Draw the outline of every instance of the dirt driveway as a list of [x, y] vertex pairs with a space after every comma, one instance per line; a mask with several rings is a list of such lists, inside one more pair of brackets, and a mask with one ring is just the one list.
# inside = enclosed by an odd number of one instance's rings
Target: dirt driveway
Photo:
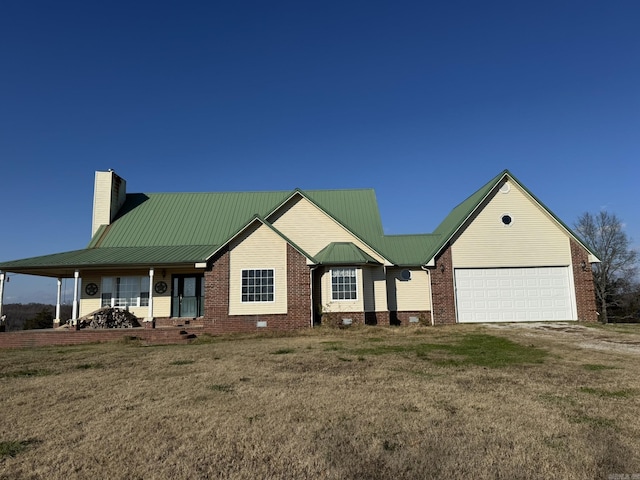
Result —
[[528, 323], [488, 324], [487, 328], [516, 332], [519, 336], [543, 338], [585, 349], [630, 353], [640, 355], [640, 325], [632, 324], [616, 324], [587, 326], [572, 322], [546, 323], [542, 322]]

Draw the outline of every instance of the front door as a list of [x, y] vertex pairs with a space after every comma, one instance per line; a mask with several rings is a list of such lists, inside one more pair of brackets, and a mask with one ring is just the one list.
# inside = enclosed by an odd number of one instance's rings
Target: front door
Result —
[[172, 287], [172, 317], [198, 317], [203, 315], [204, 299], [204, 277], [201, 275], [174, 275]]

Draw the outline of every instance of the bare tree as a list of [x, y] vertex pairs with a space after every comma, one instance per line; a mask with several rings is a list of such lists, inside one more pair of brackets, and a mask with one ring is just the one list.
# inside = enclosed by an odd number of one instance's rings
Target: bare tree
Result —
[[601, 314], [601, 322], [608, 323], [607, 307], [613, 303], [621, 285], [631, 285], [637, 271], [637, 252], [630, 247], [631, 240], [623, 230], [623, 222], [615, 215], [603, 210], [594, 216], [588, 212], [581, 215], [575, 225], [576, 230], [594, 251], [601, 262], [593, 265], [593, 272], [597, 303]]

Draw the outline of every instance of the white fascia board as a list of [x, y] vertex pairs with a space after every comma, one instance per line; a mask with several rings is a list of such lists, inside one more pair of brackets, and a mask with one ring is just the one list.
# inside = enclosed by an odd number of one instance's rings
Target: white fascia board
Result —
[[593, 254], [589, 253], [588, 258], [588, 262], [591, 263], [601, 263], [601, 260]]

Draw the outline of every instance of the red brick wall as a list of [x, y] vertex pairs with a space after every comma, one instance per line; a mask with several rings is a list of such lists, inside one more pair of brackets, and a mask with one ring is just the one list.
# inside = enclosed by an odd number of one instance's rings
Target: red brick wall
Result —
[[[229, 315], [229, 252], [225, 251], [215, 260], [211, 269], [205, 273], [205, 318], [204, 327], [207, 332], [213, 334], [240, 332], [250, 332], [274, 330], [291, 330], [311, 326], [311, 308], [310, 271], [303, 256], [287, 243], [287, 314], [251, 315]], [[257, 327], [257, 321], [267, 321], [267, 327]]]
[[190, 326], [202, 326], [206, 323], [204, 317], [199, 317], [195, 318], [191, 317], [155, 317], [155, 327], [167, 327]]
[[326, 314], [324, 321], [326, 325], [334, 326], [338, 326], [342, 325], [342, 319], [351, 319], [352, 321], [351, 325], [355, 326], [358, 325], [370, 325], [389, 326], [390, 318], [389, 312], [332, 312]]
[[[344, 319], [351, 319], [352, 321], [351, 325], [355, 326], [358, 325], [365, 325], [365, 312], [331, 312], [326, 314], [323, 318], [323, 324], [330, 326], [339, 326], [343, 324], [342, 321]], [[376, 321], [370, 317], [369, 320], [371, 322]]]
[[205, 283], [205, 302], [204, 313], [205, 321], [204, 326], [210, 328], [219, 320], [225, 319], [228, 313], [229, 283], [229, 251], [226, 249], [217, 255], [213, 262], [212, 267], [206, 270], [204, 275]]
[[[420, 325], [431, 325], [431, 311], [398, 311], [391, 314], [395, 321], [394, 324], [402, 326], [412, 325], [410, 322], [410, 317], [416, 317], [420, 320], [417, 324]], [[416, 325], [416, 323], [412, 324]]]
[[375, 312], [365, 312], [365, 322], [367, 325], [390, 326], [390, 312], [386, 311], [379, 311]]
[[[573, 239], [570, 239], [570, 243], [574, 283], [576, 299], [578, 321], [595, 322], [598, 320], [595, 297], [595, 290], [592, 271], [588, 259], [588, 252]], [[580, 263], [585, 262], [586, 268], [584, 271]]]
[[[447, 245], [446, 249], [439, 254], [436, 258], [436, 267], [429, 270], [431, 278], [432, 296], [433, 305], [432, 306], [434, 321], [435, 325], [448, 324], [456, 324], [456, 318], [453, 271], [451, 253], [451, 246]], [[442, 271], [442, 266], [444, 266], [444, 271]]]

